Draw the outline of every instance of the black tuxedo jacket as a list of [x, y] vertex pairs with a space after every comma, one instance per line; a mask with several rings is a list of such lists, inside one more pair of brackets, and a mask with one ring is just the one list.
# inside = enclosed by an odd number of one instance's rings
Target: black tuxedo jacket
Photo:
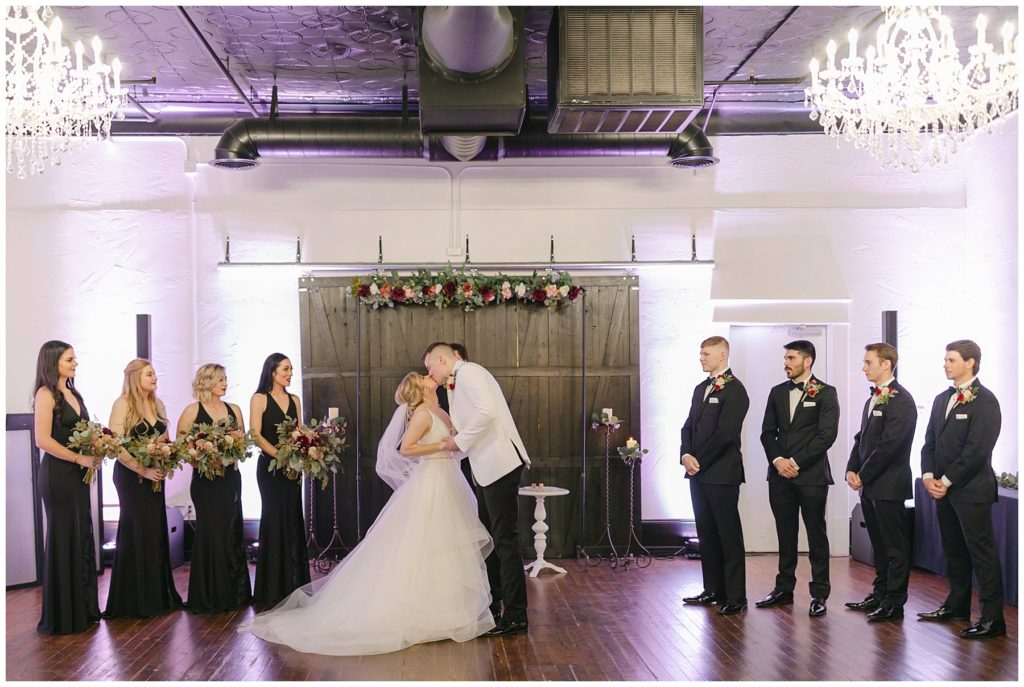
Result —
[[[694, 456], [700, 464], [700, 470], [693, 478], [707, 484], [737, 485], [744, 482], [744, 471], [741, 450], [741, 428], [750, 403], [741, 380], [735, 377], [719, 390], [710, 392], [706, 401], [703, 396], [710, 380], [703, 381], [694, 388], [689, 414], [681, 430], [681, 441], [680, 456], [688, 453]], [[727, 369], [725, 374], [732, 374]], [[690, 479], [688, 472], [685, 478]]]
[[449, 413], [449, 402], [447, 384], [443, 384], [436, 387], [435, 389], [438, 401], [441, 408], [445, 413]]
[[947, 417], [943, 417], [953, 391], [943, 391], [934, 399], [922, 452], [922, 473], [933, 473], [936, 480], [945, 475], [953, 485], [948, 488], [947, 497], [952, 503], [993, 503], [997, 498], [997, 484], [992, 465], [992, 452], [1001, 428], [1001, 414], [998, 399], [976, 379], [973, 385], [979, 388], [977, 397], [969, 403], [954, 406]]
[[895, 381], [889, 386], [895, 393], [887, 404], [876, 404], [869, 414], [870, 397], [865, 403], [862, 413], [860, 429], [855, 436], [852, 450], [846, 469], [858, 474], [863, 483], [862, 497], [883, 500], [905, 500], [913, 497], [913, 481], [910, 463], [911, 450], [917, 422], [917, 409], [913, 398], [906, 389]]
[[[789, 418], [790, 401], [788, 381], [773, 387], [769, 394], [762, 427], [761, 440], [769, 463], [767, 477], [769, 482], [781, 481], [803, 486], [817, 486], [834, 484], [826, 452], [837, 439], [840, 412], [836, 389], [813, 376], [809, 378], [823, 385], [815, 397], [808, 397], [805, 391], [798, 404], [791, 422]], [[799, 467], [798, 477], [790, 479], [783, 478], [772, 464], [772, 460], [780, 456], [794, 459]]]

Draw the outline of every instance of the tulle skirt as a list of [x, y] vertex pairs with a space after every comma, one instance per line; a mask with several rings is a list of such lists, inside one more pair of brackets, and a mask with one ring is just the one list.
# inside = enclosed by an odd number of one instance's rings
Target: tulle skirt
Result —
[[422, 460], [405, 483], [393, 494], [360, 544], [329, 575], [297, 589], [271, 611], [256, 616], [250, 625], [240, 628], [268, 641], [283, 644], [302, 652], [329, 655], [366, 655], [393, 652], [414, 644], [446, 639], [462, 642], [478, 636], [495, 626], [489, 607], [491, 598], [484, 560], [492, 548], [492, 540], [478, 518], [475, 498], [455, 462], [447, 459]]

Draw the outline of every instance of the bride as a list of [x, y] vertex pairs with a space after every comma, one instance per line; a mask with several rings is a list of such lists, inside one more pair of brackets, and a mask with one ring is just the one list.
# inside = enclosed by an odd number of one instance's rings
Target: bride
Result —
[[489, 631], [495, 624], [489, 608], [491, 599], [484, 561], [492, 548], [492, 541], [478, 517], [475, 499], [455, 460], [443, 449], [444, 439], [453, 432], [449, 418], [438, 406], [435, 381], [412, 371], [400, 383], [394, 400], [400, 404], [382, 438], [378, 449], [377, 472], [395, 491], [360, 544], [329, 575], [297, 589], [271, 611], [257, 615], [250, 625], [238, 629], [302, 652], [331, 655], [365, 655], [392, 652], [414, 644], [446, 639], [464, 642]]

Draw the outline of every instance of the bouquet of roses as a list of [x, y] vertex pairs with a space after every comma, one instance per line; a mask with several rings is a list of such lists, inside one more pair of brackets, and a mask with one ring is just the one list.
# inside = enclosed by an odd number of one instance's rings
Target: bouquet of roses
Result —
[[[121, 439], [122, 446], [144, 467], [162, 470], [168, 479], [172, 476], [174, 471], [180, 468], [183, 462], [182, 440], [172, 442], [163, 435], [157, 437], [149, 436], [125, 437]], [[162, 481], [155, 479], [152, 483], [152, 491], [157, 492], [162, 491]], [[143, 478], [139, 476], [140, 484]]]
[[346, 445], [347, 425], [343, 417], [320, 421], [313, 419], [309, 425], [300, 425], [296, 420], [288, 419], [277, 425], [278, 435], [277, 458], [270, 461], [269, 470], [284, 469], [288, 479], [298, 479], [300, 474], [304, 474], [312, 479], [320, 479], [322, 489], [326, 488], [329, 474], [337, 473], [341, 455]]
[[[97, 423], [81, 419], [74, 427], [67, 447], [84, 455], [101, 458], [101, 464], [108, 458], [116, 458], [120, 452], [121, 446], [120, 439], [109, 429]], [[96, 469], [91, 467], [86, 472], [82, 482], [89, 484], [95, 481]]]
[[212, 424], [194, 424], [188, 434], [180, 439], [178, 445], [183, 462], [187, 463], [197, 470], [202, 477], [209, 479], [223, 476], [227, 468], [238, 463], [244, 461], [248, 456], [248, 449], [254, 442], [252, 436], [243, 431], [229, 418], [224, 418]]

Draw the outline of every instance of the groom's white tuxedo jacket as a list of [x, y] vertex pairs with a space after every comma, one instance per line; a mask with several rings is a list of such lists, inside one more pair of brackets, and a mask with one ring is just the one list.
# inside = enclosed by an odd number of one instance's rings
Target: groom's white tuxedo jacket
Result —
[[458, 433], [453, 440], [463, 452], [468, 454], [474, 477], [481, 486], [489, 485], [524, 463], [529, 467], [530, 461], [507, 404], [499, 385], [491, 373], [478, 364], [458, 360], [454, 368], [455, 386], [450, 399], [451, 418]]

